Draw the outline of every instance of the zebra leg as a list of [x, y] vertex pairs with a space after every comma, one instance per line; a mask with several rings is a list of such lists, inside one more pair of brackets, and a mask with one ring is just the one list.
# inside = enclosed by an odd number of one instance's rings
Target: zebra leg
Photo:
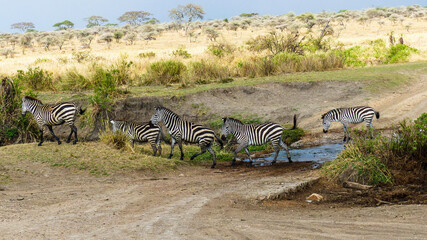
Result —
[[190, 160], [192, 160], [196, 157], [206, 152], [206, 146], [203, 145], [199, 147], [201, 147], [201, 152], [195, 154], [191, 156]]
[[[289, 150], [289, 148], [280, 138], [279, 145], [286, 150], [288, 161], [291, 163], [292, 162], [291, 157]], [[273, 162], [274, 164], [278, 155], [278, 151], [276, 154], [275, 160]], [[274, 149], [274, 146], [273, 147]]]
[[73, 145], [75, 145], [78, 140], [77, 133], [77, 127], [73, 125], [74, 136], [75, 138], [73, 142]]
[[171, 159], [172, 155], [173, 157], [173, 152], [174, 146], [176, 141], [174, 137], [172, 137], [171, 140], [171, 151], [169, 156], [168, 159]]
[[241, 143], [243, 144], [238, 145], [234, 153], [234, 156], [231, 166], [234, 166], [236, 161], [237, 155], [237, 153], [241, 152], [240, 151], [248, 146], [249, 145], [245, 143]]
[[53, 137], [57, 140], [59, 146], [61, 143], [61, 142], [59, 138], [55, 135], [53, 131], [52, 126], [49, 125], [47, 126], [49, 130]]
[[43, 134], [43, 128], [41, 128], [40, 133], [40, 143], [39, 141], [38, 146], [41, 146], [44, 141]]
[[347, 124], [343, 123], [344, 131], [344, 137], [343, 142], [347, 142], [351, 139], [350, 136], [348, 129], [348, 128]]
[[250, 153], [248, 147], [245, 147], [244, 149], [247, 154], [250, 161], [249, 162], [249, 166], [252, 166], [252, 159], [250, 155]]
[[150, 144], [153, 150], [153, 156], [156, 156], [157, 150], [156, 142], [150, 142]]
[[372, 122], [371, 121], [368, 125], [367, 123], [368, 134], [370, 134], [370, 138], [373, 139], [373, 133], [374, 131]]
[[211, 168], [215, 168], [216, 164], [216, 156], [215, 152], [211, 147], [210, 145], [207, 149], [211, 154], [213, 158], [213, 163], [211, 167]]
[[69, 143], [71, 139], [72, 133], [73, 135], [74, 129], [72, 125], [71, 127], [70, 125], [71, 131], [66, 141], [66, 143]]
[[160, 157], [161, 155], [162, 149], [161, 144], [161, 140], [160, 135], [157, 140], [156, 144], [159, 154]]
[[181, 155], [180, 160], [183, 160], [184, 156], [182, 144], [182, 140], [180, 138], [177, 142], [180, 149]]

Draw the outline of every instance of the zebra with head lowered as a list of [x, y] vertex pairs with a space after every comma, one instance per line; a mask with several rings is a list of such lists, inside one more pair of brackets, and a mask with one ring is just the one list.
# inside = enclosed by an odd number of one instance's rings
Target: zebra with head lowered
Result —
[[[257, 124], [243, 124], [240, 120], [232, 118], [227, 117], [223, 119], [222, 134], [222, 139], [225, 139], [229, 134], [233, 134], [236, 137], [238, 145], [234, 153], [234, 157], [232, 162], [232, 166], [235, 165], [236, 158], [238, 153], [243, 149], [244, 149], [248, 156], [250, 160], [249, 166], [252, 164], [252, 159], [251, 159], [248, 147], [250, 145], [262, 145], [271, 140], [273, 147], [276, 153], [272, 165], [276, 162], [280, 148], [285, 148], [289, 162], [292, 162], [288, 147], [282, 140], [282, 136], [284, 128], [280, 125], [276, 123], [270, 123], [272, 122]], [[296, 129], [296, 115], [294, 115], [293, 122], [293, 126], [290, 130]]]
[[149, 142], [153, 150], [153, 156], [156, 156], [157, 150], [159, 151], [159, 156], [161, 156], [161, 140], [165, 140], [160, 126], [154, 125], [151, 121], [141, 124], [120, 120], [110, 120], [113, 128], [113, 132], [120, 131], [126, 134], [132, 144], [133, 148], [135, 141], [140, 142]]
[[72, 134], [74, 133], [74, 138], [73, 145], [78, 141], [77, 134], [77, 129], [73, 122], [75, 122], [77, 113], [82, 114], [86, 111], [76, 106], [74, 103], [66, 102], [54, 104], [44, 104], [39, 100], [35, 98], [28, 96], [24, 96], [22, 99], [22, 114], [25, 115], [27, 111], [32, 113], [34, 118], [39, 126], [41, 130], [40, 131], [41, 139], [38, 146], [41, 146], [44, 141], [43, 136], [43, 126], [47, 126], [49, 130], [53, 137], [57, 140], [58, 144], [61, 144], [61, 142], [57, 136], [53, 132], [52, 126], [61, 125], [65, 123], [69, 125], [71, 129], [70, 135], [68, 137], [66, 142], [69, 143], [71, 139]]
[[195, 124], [191, 122], [184, 120], [178, 115], [170, 110], [164, 107], [156, 107], [155, 109], [156, 113], [152, 116], [151, 121], [154, 124], [158, 124], [159, 122], [163, 122], [167, 128], [172, 138], [171, 145], [171, 152], [169, 158], [173, 157], [173, 151], [175, 143], [177, 143], [180, 149], [181, 153], [180, 159], [183, 160], [184, 155], [182, 147], [182, 141], [193, 143], [198, 143], [202, 151], [191, 156], [191, 160], [207, 151], [212, 155], [213, 159], [213, 163], [211, 168], [214, 168], [216, 164], [216, 157], [215, 152], [212, 148], [213, 143], [215, 139], [218, 141], [222, 149], [223, 145], [221, 140], [215, 135], [214, 131], [204, 126]]
[[348, 128], [349, 123], [355, 124], [360, 123], [364, 121], [368, 129], [368, 134], [370, 131], [370, 137], [373, 138], [373, 128], [372, 121], [375, 115], [378, 120], [380, 116], [380, 113], [375, 111], [372, 107], [366, 106], [359, 106], [357, 107], [343, 108], [333, 109], [322, 115], [321, 119], [323, 119], [323, 132], [327, 133], [330, 126], [332, 122], [337, 121], [342, 123], [344, 128], [344, 137], [343, 141], [345, 142], [350, 140], [350, 134]]

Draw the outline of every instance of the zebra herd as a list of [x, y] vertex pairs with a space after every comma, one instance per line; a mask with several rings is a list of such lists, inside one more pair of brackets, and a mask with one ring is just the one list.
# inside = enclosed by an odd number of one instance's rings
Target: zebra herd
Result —
[[[292, 162], [288, 146], [283, 142], [282, 137], [284, 128], [279, 124], [270, 122], [257, 124], [244, 124], [240, 120], [228, 117], [223, 118], [222, 134], [220, 139], [213, 130], [198, 124], [182, 119], [179, 115], [164, 107], [156, 107], [155, 112], [149, 121], [143, 124], [139, 124], [122, 120], [111, 120], [113, 132], [120, 131], [126, 134], [133, 147], [135, 141], [140, 142], [149, 142], [153, 149], [153, 155], [156, 156], [157, 150], [161, 156], [161, 140], [167, 142], [164, 136], [161, 128], [158, 124], [162, 122], [166, 127], [171, 137], [171, 151], [168, 158], [172, 158], [175, 144], [178, 144], [181, 154], [179, 159], [183, 160], [184, 156], [182, 145], [183, 142], [196, 143], [200, 146], [200, 152], [191, 156], [191, 160], [207, 151], [212, 155], [213, 162], [211, 168], [214, 168], [216, 164], [216, 154], [212, 147], [215, 140], [219, 143], [221, 148], [223, 147], [223, 141], [227, 136], [231, 134], [236, 138], [238, 145], [234, 152], [234, 156], [232, 162], [233, 166], [236, 161], [237, 153], [244, 149], [250, 160], [250, 166], [252, 162], [248, 147], [250, 145], [262, 145], [270, 141], [275, 151], [275, 156], [272, 165], [276, 162], [280, 148], [286, 149], [288, 161]], [[66, 123], [70, 126], [71, 131], [66, 143], [70, 142], [73, 132], [74, 138], [73, 144], [77, 143], [77, 129], [74, 124], [77, 114], [82, 114], [86, 111], [72, 103], [67, 102], [55, 104], [43, 104], [40, 100], [25, 95], [22, 99], [22, 115], [26, 114], [27, 111], [32, 113], [40, 128], [40, 141], [38, 146], [41, 146], [43, 142], [43, 126], [47, 126], [47, 128], [60, 145], [62, 143], [53, 131], [52, 126], [59, 125]], [[323, 132], [326, 134], [332, 122], [337, 121], [342, 123], [344, 128], [344, 142], [350, 141], [350, 135], [348, 131], [348, 124], [365, 122], [370, 134], [371, 139], [373, 136], [373, 127], [372, 122], [374, 115], [379, 119], [379, 112], [376, 112], [373, 108], [365, 106], [344, 108], [333, 109], [322, 115], [323, 125]], [[297, 121], [296, 115], [293, 116], [293, 126], [290, 130], [296, 129]]]

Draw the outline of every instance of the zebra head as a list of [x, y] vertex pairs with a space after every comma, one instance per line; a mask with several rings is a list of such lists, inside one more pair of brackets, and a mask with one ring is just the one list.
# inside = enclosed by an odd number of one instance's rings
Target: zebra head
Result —
[[323, 114], [321, 118], [322, 120], [323, 118], [323, 132], [326, 133], [327, 133], [332, 121], [330, 112], [326, 112], [328, 113]]
[[125, 130], [124, 127], [125, 123], [124, 121], [116, 120], [111, 120], [110, 122], [112, 125], [112, 129], [113, 133], [114, 133], [120, 130], [120, 131], [124, 131]]
[[160, 122], [162, 121], [163, 117], [164, 108], [160, 107], [155, 107], [155, 109], [156, 113], [152, 116], [151, 120], [152, 124], [156, 125]]
[[39, 100], [35, 98], [27, 96], [23, 96], [22, 101], [22, 115], [25, 115], [27, 111], [32, 112], [34, 110], [34, 106], [37, 106], [42, 104], [43, 103]]
[[225, 140], [228, 136], [228, 135], [232, 134], [234, 130], [237, 125], [242, 125], [243, 123], [239, 120], [233, 118], [225, 117], [226, 118], [222, 118], [223, 122], [222, 130], [222, 134], [221, 139], [225, 141]]

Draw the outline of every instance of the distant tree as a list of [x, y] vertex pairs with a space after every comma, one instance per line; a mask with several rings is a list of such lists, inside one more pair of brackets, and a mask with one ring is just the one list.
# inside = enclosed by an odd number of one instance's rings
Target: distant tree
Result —
[[108, 19], [104, 18], [100, 16], [92, 16], [88, 18], [85, 18], [85, 20], [89, 23], [85, 26], [88, 28], [94, 27], [96, 26], [100, 26], [104, 23], [108, 22]]
[[106, 26], [116, 27], [119, 25], [115, 23], [108, 23], [103, 26]]
[[53, 27], [57, 27], [56, 31], [57, 30], [66, 30], [70, 28], [73, 28], [74, 27], [74, 23], [68, 20], [63, 20], [65, 21], [59, 22], [53, 25]]
[[48, 35], [46, 36], [41, 39], [41, 43], [43, 44], [45, 51], [46, 51], [50, 50], [50, 46], [56, 44], [58, 42], [58, 38], [56, 36], [52, 35]]
[[211, 28], [207, 28], [205, 31], [206, 34], [208, 39], [211, 41], [216, 41], [216, 40], [219, 36], [219, 34], [215, 29]]
[[142, 25], [143, 23], [147, 21], [152, 14], [148, 12], [142, 11], [130, 11], [126, 12], [121, 16], [117, 19], [121, 22], [126, 22], [131, 25], [134, 26]]
[[256, 13], [243, 13], [238, 16], [243, 17], [249, 17], [247, 18], [257, 16], [260, 14]]
[[120, 40], [124, 35], [125, 34], [121, 31], [118, 31], [114, 32], [114, 39], [116, 39], [116, 41], [118, 44]]
[[22, 31], [23, 32], [27, 31], [29, 29], [34, 29], [35, 27], [33, 23], [31, 22], [17, 22], [19, 23], [15, 23], [11, 25], [11, 28], [14, 29], [18, 29]]
[[20, 38], [19, 37], [19, 42], [22, 48], [22, 54], [25, 54], [25, 49], [28, 48], [32, 47], [32, 45], [33, 35], [28, 33], [26, 34], [22, 34]]
[[151, 18], [151, 19], [145, 22], [145, 24], [157, 24], [161, 22], [159, 20], [155, 18]]
[[104, 34], [100, 36], [100, 40], [105, 41], [107, 43], [108, 47], [109, 49], [110, 47], [110, 45], [112, 41], [114, 38], [114, 34], [112, 33], [104, 33]]
[[202, 6], [197, 5], [192, 3], [190, 3], [184, 6], [180, 5], [176, 8], [173, 9], [169, 11], [169, 16], [172, 20], [177, 22], [178, 23], [184, 23], [185, 34], [187, 35], [188, 34], [188, 30], [192, 22], [198, 19], [203, 19], [203, 16], [205, 13], [202, 7]]

